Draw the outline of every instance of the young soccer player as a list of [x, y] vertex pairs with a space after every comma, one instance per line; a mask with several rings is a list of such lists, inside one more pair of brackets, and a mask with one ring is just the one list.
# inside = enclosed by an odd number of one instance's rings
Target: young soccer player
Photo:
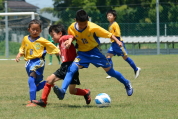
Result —
[[[68, 67], [71, 65], [76, 56], [76, 50], [73, 44], [71, 44], [69, 48], [66, 48], [64, 43], [65, 43], [66, 40], [72, 41], [74, 37], [71, 35], [66, 35], [66, 32], [63, 26], [61, 25], [53, 25], [49, 28], [49, 32], [53, 39], [55, 43], [59, 43], [59, 46], [63, 63], [62, 62], [61, 67], [48, 77], [46, 81], [47, 81], [42, 93], [41, 99], [39, 100], [33, 100], [32, 102], [39, 105], [43, 107], [46, 107], [47, 103], [47, 99], [51, 89], [51, 87], [55, 84], [53, 83], [59, 80], [64, 79], [65, 76], [67, 72]], [[80, 84], [79, 77], [79, 73], [77, 70], [71, 78], [72, 80], [70, 83], [69, 90], [70, 94], [82, 96], [84, 96], [84, 98], [86, 102], [86, 104], [90, 104], [91, 99], [90, 96], [90, 91], [89, 89], [85, 89], [75, 88], [77, 87], [75, 86]], [[55, 85], [53, 89], [54, 89], [54, 91], [57, 95], [58, 97], [58, 92], [56, 92], [56, 89], [59, 88]], [[60, 99], [59, 96], [58, 98]]]
[[[62, 87], [60, 88], [54, 88], [55, 92], [59, 92], [57, 93], [58, 97], [62, 100], [64, 98], [65, 94], [66, 91], [72, 79], [71, 77], [73, 76], [75, 72], [77, 72], [79, 68], [88, 68], [89, 64], [91, 63], [97, 67], [102, 67], [106, 72], [109, 75], [116, 78], [119, 81], [124, 84], [128, 96], [131, 96], [133, 93], [133, 89], [129, 80], [125, 79], [123, 75], [119, 72], [114, 70], [111, 66], [107, 59], [100, 51], [98, 47], [99, 43], [99, 41], [98, 37], [102, 37], [114, 39], [118, 46], [122, 46], [122, 43], [113, 35], [109, 32], [97, 25], [93, 23], [88, 21], [88, 17], [87, 13], [84, 10], [80, 9], [82, 10], [78, 10], [76, 14], [76, 22], [71, 24], [68, 29], [68, 34], [73, 35], [75, 38], [78, 45], [78, 49], [77, 56], [74, 61], [68, 69], [67, 74], [62, 84]], [[68, 47], [70, 46], [72, 41], [71, 40], [67, 40], [65, 43], [66, 47]]]
[[28, 73], [29, 96], [30, 95], [30, 103], [25, 106], [27, 107], [36, 106], [35, 104], [31, 102], [31, 101], [36, 99], [36, 92], [42, 89], [43, 89], [44, 86], [46, 81], [43, 81], [42, 83], [43, 77], [43, 73], [45, 65], [45, 60], [44, 60], [46, 53], [46, 52], [50, 54], [59, 54], [59, 49], [53, 44], [46, 39], [45, 39], [42, 37], [40, 37], [41, 29], [41, 23], [39, 20], [33, 19], [35, 20], [31, 20], [28, 26], [28, 33], [29, 31], [30, 35], [25, 36], [22, 41], [21, 46], [15, 60], [18, 62], [20, 61], [20, 57], [23, 56], [24, 56], [24, 60], [26, 61], [26, 66], [25, 64], [27, 75]]
[[[108, 12], [107, 10], [106, 16], [107, 14], [107, 18], [110, 24], [109, 27], [109, 32], [111, 32], [118, 40], [122, 42], [123, 47], [121, 48], [119, 47], [115, 41], [111, 39], [112, 44], [111, 44], [110, 48], [109, 48], [107, 53], [106, 56], [112, 67], [113, 65], [113, 63], [111, 58], [116, 55], [121, 56], [122, 56], [125, 61], [129, 63], [129, 65], [133, 68], [135, 75], [135, 80], [138, 77], [141, 70], [141, 68], [137, 67], [134, 62], [130, 57], [128, 57], [126, 49], [122, 38], [121, 37], [121, 33], [120, 28], [118, 24], [115, 20], [116, 20], [117, 14], [115, 10], [109, 10]], [[107, 76], [106, 78], [111, 78], [111, 76]]]
[[[48, 40], [52, 43], [57, 47], [58, 43], [54, 43], [54, 42], [49, 34], [48, 35]], [[52, 65], [52, 54], [50, 54], [49, 57], [49, 64], [47, 65]], [[58, 59], [58, 63], [61, 64], [59, 55], [56, 55], [57, 59]]]

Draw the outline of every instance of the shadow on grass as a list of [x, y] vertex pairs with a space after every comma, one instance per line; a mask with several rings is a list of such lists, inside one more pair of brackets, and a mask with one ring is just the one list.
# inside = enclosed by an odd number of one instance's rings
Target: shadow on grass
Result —
[[46, 106], [50, 106], [51, 107], [53, 105], [53, 108], [59, 108], [60, 107], [65, 108], [63, 107], [68, 108], [92, 108], [97, 106], [91, 105], [79, 105], [73, 104], [75, 105], [69, 104], [64, 104], [54, 103], [56, 104], [52, 103], [54, 104], [49, 104]]

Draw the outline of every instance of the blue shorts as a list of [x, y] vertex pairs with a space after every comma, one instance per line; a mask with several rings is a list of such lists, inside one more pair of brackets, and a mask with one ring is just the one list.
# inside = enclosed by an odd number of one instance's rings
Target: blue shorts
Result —
[[44, 59], [40, 58], [35, 58], [37, 59], [28, 60], [25, 65], [27, 74], [28, 74], [29, 77], [32, 72], [36, 72], [36, 76], [35, 83], [36, 84], [40, 83], [43, 79], [43, 73], [45, 65], [45, 63]]
[[[112, 42], [111, 46], [109, 47], [111, 48], [109, 48], [107, 53], [113, 54], [115, 56], [116, 55], [120, 56], [124, 56], [124, 53], [123, 53], [121, 48], [120, 48], [116, 42]], [[127, 54], [127, 51], [125, 47], [125, 45], [123, 41], [121, 41], [124, 48]]]
[[111, 66], [109, 62], [106, 57], [102, 54], [98, 48], [95, 48], [91, 50], [86, 52], [79, 51], [77, 52], [78, 56], [75, 58], [74, 62], [79, 65], [83, 66], [83, 68], [88, 68], [89, 64], [91, 63], [97, 67], [100, 67], [107, 68]]

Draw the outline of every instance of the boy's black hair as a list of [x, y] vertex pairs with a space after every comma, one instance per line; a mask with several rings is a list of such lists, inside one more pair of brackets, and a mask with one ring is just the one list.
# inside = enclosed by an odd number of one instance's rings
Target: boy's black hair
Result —
[[66, 31], [63, 25], [62, 24], [58, 24], [56, 25], [52, 25], [50, 26], [48, 31], [49, 33], [49, 34], [53, 31], [57, 33], [62, 32], [62, 35], [66, 35]]
[[40, 28], [42, 27], [42, 24], [40, 20], [34, 19], [30, 21], [28, 25], [28, 28], [30, 28], [32, 24], [39, 24]]
[[117, 12], [114, 10], [111, 9], [107, 11], [106, 14], [107, 17], [107, 14], [111, 13], [112, 15], [113, 13], [113, 17], [114, 15], [116, 20], [117, 16]]
[[82, 9], [81, 9], [77, 11], [76, 14], [76, 21], [84, 22], [89, 20], [87, 13]]

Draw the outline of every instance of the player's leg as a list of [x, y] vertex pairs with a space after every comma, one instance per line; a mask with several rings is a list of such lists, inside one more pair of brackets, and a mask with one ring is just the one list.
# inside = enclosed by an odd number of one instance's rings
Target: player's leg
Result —
[[119, 81], [125, 85], [128, 97], [129, 96], [131, 96], [133, 92], [133, 90], [130, 84], [129, 80], [125, 79], [123, 75], [119, 72], [114, 70], [111, 66], [107, 59], [106, 58], [99, 50], [95, 49], [93, 49], [93, 53], [94, 52], [92, 56], [94, 58], [90, 58], [90, 62], [94, 65], [98, 67], [100, 66], [101, 67], [105, 70], [107, 74], [113, 77], [114, 77]]
[[73, 75], [74, 77], [75, 72], [79, 71], [78, 70], [78, 67], [76, 63], [74, 62], [68, 67], [66, 75], [62, 84], [62, 85], [61, 89], [56, 86], [55, 85], [53, 89], [56, 95], [57, 95], [60, 100], [64, 100], [63, 99], [65, 95], [65, 93], [72, 80]]
[[43, 81], [39, 83], [35, 86], [37, 87], [36, 91], [39, 91], [44, 88], [44, 87], [46, 83], [46, 81]]
[[[108, 60], [112, 68], [113, 68], [112, 56], [113, 58], [114, 54], [110, 53], [107, 53], [106, 56], [106, 57]], [[112, 77], [108, 75], [106, 78], [108, 79]]]
[[31, 73], [28, 79], [29, 90], [30, 102], [30, 103], [25, 106], [28, 107], [37, 106], [32, 104], [32, 100], [35, 100], [36, 98], [36, 86], [35, 82], [36, 74], [35, 72], [31, 72]]
[[90, 104], [91, 101], [90, 92], [91, 94], [90, 89], [84, 89], [76, 88], [76, 84], [70, 84], [69, 86], [69, 90], [70, 94], [81, 96], [84, 96], [84, 98], [86, 102], [86, 104]]
[[82, 96], [84, 96], [84, 98], [86, 102], [86, 104], [90, 104], [91, 100], [90, 93], [91, 93], [89, 89], [84, 89], [76, 88], [76, 85], [80, 85], [79, 74], [78, 70], [74, 75], [70, 85], [69, 86], [69, 90], [70, 94]]
[[129, 80], [125, 79], [123, 75], [119, 72], [110, 67], [108, 68], [103, 68], [106, 72], [107, 74], [113, 77], [114, 77], [119, 81], [125, 85], [126, 91], [128, 96], [131, 96], [133, 93], [133, 89]]
[[129, 57], [127, 56], [123, 56], [123, 59], [127, 62], [128, 62], [129, 65], [133, 68], [135, 75], [135, 79], [138, 77], [141, 70], [141, 68], [137, 67], [133, 60]]
[[46, 107], [47, 103], [48, 96], [51, 90], [51, 86], [52, 88], [54, 86], [54, 82], [59, 81], [57, 80], [61, 80], [57, 77], [55, 76], [57, 75], [53, 74], [47, 77], [49, 78], [46, 79], [46, 83], [44, 87], [42, 92], [41, 99], [39, 100], [32, 100], [32, 102], [40, 106], [45, 107]]

